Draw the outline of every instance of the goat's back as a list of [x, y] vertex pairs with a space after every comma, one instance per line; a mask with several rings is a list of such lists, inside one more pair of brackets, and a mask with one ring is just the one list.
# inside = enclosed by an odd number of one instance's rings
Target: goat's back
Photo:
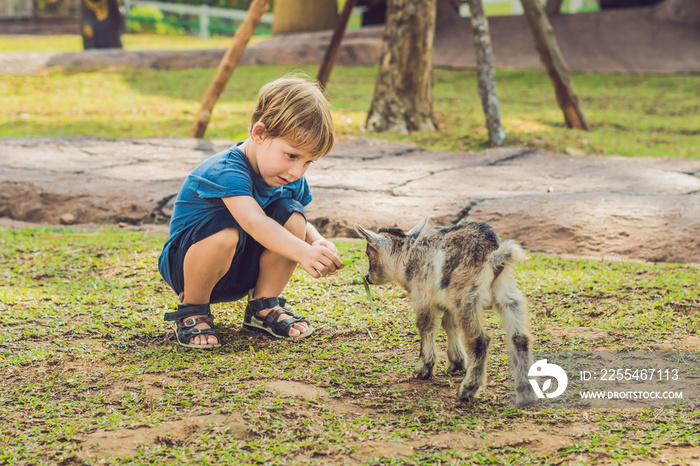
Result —
[[415, 286], [419, 286], [414, 282], [420, 282], [420, 287], [425, 289], [427, 284], [437, 290], [443, 290], [454, 287], [462, 287], [475, 280], [476, 276], [487, 261], [491, 253], [499, 248], [500, 241], [498, 236], [489, 225], [479, 222], [469, 222], [449, 227], [435, 227], [423, 230], [413, 243], [409, 245], [406, 264], [406, 276], [409, 287], [413, 281]]

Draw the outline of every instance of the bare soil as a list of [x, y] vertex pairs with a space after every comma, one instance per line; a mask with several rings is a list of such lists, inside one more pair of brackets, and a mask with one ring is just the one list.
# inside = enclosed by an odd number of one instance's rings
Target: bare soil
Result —
[[[411, 461], [414, 453], [446, 450], [469, 451], [484, 447], [502, 448], [506, 447], [523, 448], [540, 455], [553, 455], [587, 438], [586, 434], [602, 430], [598, 418], [610, 413], [588, 408], [565, 419], [546, 410], [525, 411], [504, 423], [471, 430], [464, 427], [446, 432], [416, 432], [415, 437], [402, 441], [348, 441], [347, 447], [355, 449], [350, 456], [332, 449], [314, 453], [325, 456], [327, 464], [360, 464], [377, 457]], [[287, 380], [244, 381], [248, 388], [262, 389], [264, 398], [288, 397], [305, 401], [310, 410], [314, 407], [345, 417], [364, 416], [371, 418], [379, 413], [385, 418], [405, 416], [401, 407], [415, 403], [429, 392], [430, 401], [443, 408], [433, 412], [437, 416], [452, 417], [468, 411], [477, 412], [488, 409], [488, 397], [508, 397], [502, 383], [489, 380], [482, 400], [468, 409], [454, 395], [462, 375], [447, 375], [439, 371], [431, 380], [420, 380], [402, 377], [390, 372], [380, 375], [384, 385], [400, 393], [391, 397], [370, 391], [361, 397], [331, 397], [324, 388], [307, 383]], [[77, 452], [77, 458], [83, 461], [109, 456], [134, 456], [140, 447], [156, 447], [160, 445], [184, 445], [208, 431], [226, 429], [231, 442], [256, 440], [256, 434], [248, 419], [237, 413], [221, 414], [196, 414], [194, 410], [192, 415], [154, 425], [143, 425], [132, 428], [102, 429], [87, 434]], [[162, 398], [164, 390], [178, 385], [179, 381], [164, 374], [147, 374], [132, 383], [110, 383], [110, 367], [100, 365], [101, 358], [91, 361], [78, 360], [67, 356], [49, 366], [29, 366], [24, 373], [8, 374], [14, 377], [33, 377], [32, 370], [48, 375], [54, 373], [88, 373], [101, 383], [100, 392], [105, 395], [105, 405], [117, 403], [129, 391], [139, 393], [155, 403]], [[696, 447], [681, 445], [663, 449], [655, 460], [632, 462], [636, 465], [669, 464], [700, 465], [700, 456]], [[571, 453], [566, 459], [566, 464], [612, 464], [614, 458], [581, 453]], [[604, 331], [587, 328], [560, 328], [556, 335], [564, 339], [603, 336]], [[637, 419], [634, 411], [617, 410], [617, 421], [627, 426], [636, 425], [642, 430], [646, 422]], [[74, 344], [86, 344], [96, 351], [103, 349], [98, 341], [82, 340]], [[311, 459], [302, 455], [287, 458], [291, 464], [302, 464]], [[683, 348], [699, 348], [700, 344], [698, 337], [690, 337]], [[415, 353], [391, 354], [395, 357], [411, 359], [417, 355], [417, 347]], [[160, 345], [170, 344], [167, 338], [153, 344]]]
[[[428, 152], [417, 147], [374, 139], [354, 139], [341, 142], [306, 174], [315, 197], [307, 210], [308, 218], [324, 234], [331, 237], [355, 237], [354, 223], [367, 227], [394, 226], [408, 229], [428, 216], [434, 225], [450, 225], [468, 220], [490, 223], [503, 239], [517, 239], [527, 250], [580, 257], [700, 264], [700, 161], [564, 155], [516, 147], [464, 153]], [[66, 224], [96, 223], [130, 225], [167, 224], [175, 197], [184, 178], [203, 159], [230, 146], [232, 142], [185, 139], [123, 139], [115, 140], [72, 138], [20, 139], [6, 139], [0, 149], [0, 217], [35, 223]]]

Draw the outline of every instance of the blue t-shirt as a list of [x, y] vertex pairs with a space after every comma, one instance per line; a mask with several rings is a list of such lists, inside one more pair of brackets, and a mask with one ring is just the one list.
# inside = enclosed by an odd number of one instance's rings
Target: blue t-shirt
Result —
[[185, 180], [176, 199], [170, 223], [170, 236], [164, 247], [159, 260], [159, 266], [169, 269], [168, 261], [170, 244], [176, 240], [183, 232], [204, 220], [216, 215], [231, 215], [221, 198], [236, 196], [252, 196], [263, 209], [276, 200], [282, 198], [293, 198], [305, 206], [311, 202], [312, 196], [307, 181], [303, 176], [298, 180], [279, 187], [268, 186], [254, 171], [243, 151], [239, 149], [240, 142], [230, 148], [214, 155], [198, 165]]

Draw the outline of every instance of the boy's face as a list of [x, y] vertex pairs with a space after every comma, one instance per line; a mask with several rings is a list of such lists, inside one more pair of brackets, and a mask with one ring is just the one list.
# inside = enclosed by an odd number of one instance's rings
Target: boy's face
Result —
[[270, 186], [279, 187], [297, 180], [303, 176], [308, 168], [314, 160], [313, 156], [308, 151], [294, 147], [289, 141], [279, 138], [264, 138], [258, 146], [257, 155], [257, 168], [262, 179]]

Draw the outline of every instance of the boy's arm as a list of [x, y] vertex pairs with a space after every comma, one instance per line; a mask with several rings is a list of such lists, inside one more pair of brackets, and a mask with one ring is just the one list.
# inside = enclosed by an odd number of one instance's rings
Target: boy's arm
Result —
[[342, 263], [335, 252], [328, 248], [321, 245], [312, 245], [303, 240], [299, 239], [277, 222], [268, 217], [252, 196], [235, 196], [221, 199], [244, 231], [245, 231], [264, 247], [300, 264], [305, 271], [315, 278], [325, 275], [335, 273], [336, 269], [344, 267]]

